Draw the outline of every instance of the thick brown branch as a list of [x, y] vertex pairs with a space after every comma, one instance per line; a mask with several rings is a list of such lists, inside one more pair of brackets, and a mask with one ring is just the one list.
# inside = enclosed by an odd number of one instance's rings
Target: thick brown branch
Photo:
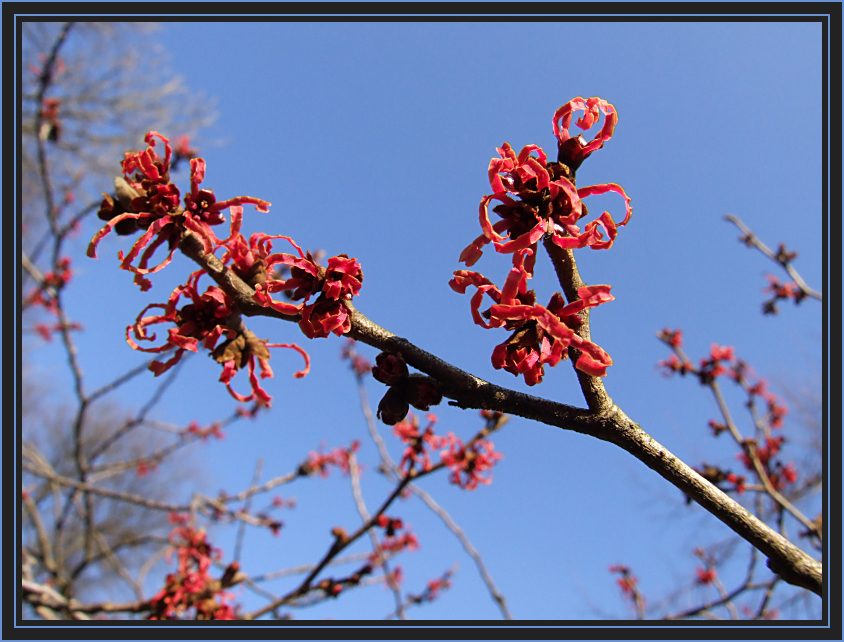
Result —
[[[486, 409], [519, 416], [553, 426], [586, 434], [617, 445], [641, 461], [707, 510], [768, 557], [768, 567], [788, 582], [822, 595], [822, 565], [769, 527], [673, 455], [631, 420], [607, 397], [600, 379], [594, 389], [593, 401], [599, 404], [600, 410], [585, 410], [511, 390], [489, 383], [448, 363], [374, 323], [348, 303], [352, 315], [352, 329], [345, 335], [383, 351], [401, 353], [407, 364], [436, 379], [441, 383], [443, 395], [451, 399], [451, 404], [463, 408]], [[214, 256], [204, 254], [200, 241], [187, 233], [180, 244], [185, 253], [202, 266], [224, 291], [235, 300], [242, 313], [248, 316], [258, 315], [297, 320], [256, 304], [252, 298], [254, 291]]]

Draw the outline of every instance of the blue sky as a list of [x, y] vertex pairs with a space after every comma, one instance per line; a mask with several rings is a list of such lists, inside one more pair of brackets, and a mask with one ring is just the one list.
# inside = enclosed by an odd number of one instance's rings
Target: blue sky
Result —
[[[290, 235], [305, 248], [358, 257], [366, 277], [356, 306], [378, 324], [484, 379], [582, 407], [573, 371], [564, 361], [534, 389], [490, 364], [491, 351], [507, 334], [473, 326], [468, 297], [447, 286], [462, 249], [479, 234], [477, 203], [489, 190], [486, 167], [501, 143], [541, 145], [553, 156], [552, 114], [573, 96], [600, 96], [615, 105], [620, 119], [613, 138], [578, 170], [578, 185], [618, 182], [632, 199], [633, 218], [610, 251], [579, 250], [578, 265], [587, 284], [611, 283], [615, 300], [592, 313], [592, 336], [615, 360], [604, 382], [615, 403], [672, 452], [694, 466], [705, 460], [736, 467], [730, 445], [710, 438], [706, 420], [717, 417], [714, 402], [694, 381], [665, 379], [654, 366], [668, 354], [654, 334], [664, 327], [683, 328], [687, 353], [697, 361], [713, 344], [730, 345], [777, 389], [809, 382], [820, 369], [822, 307], [815, 301], [782, 305], [779, 316], [761, 316], [765, 272], [782, 276], [762, 255], [737, 243], [738, 232], [722, 216], [736, 213], [772, 248], [782, 241], [800, 253], [794, 265], [811, 286], [823, 288], [821, 23], [544, 22], [166, 23], [157, 35], [189, 88], [215, 98], [219, 119], [197, 142], [208, 165], [206, 183], [220, 199], [247, 194], [273, 202], [269, 215], [247, 207], [243, 231]], [[421, 483], [454, 516], [483, 557], [515, 617], [529, 619], [588, 619], [630, 615], [606, 566], [622, 562], [635, 568], [643, 592], [655, 602], [679, 585], [691, 584], [696, 563], [691, 549], [727, 538], [730, 532], [707, 513], [686, 507], [679, 492], [615, 446], [515, 417], [493, 440], [504, 458], [494, 470], [494, 484], [468, 493], [448, 484], [444, 475]], [[345, 339], [306, 340], [293, 325], [254, 318], [247, 323], [260, 337], [303, 345], [312, 356], [312, 372], [303, 380], [292, 379], [299, 357], [279, 350], [271, 359], [276, 376], [266, 384], [275, 405], [263, 418], [232, 427], [223, 442], [206, 444], [195, 455], [205, 463], [207, 491], [248, 486], [257, 457], [263, 459], [264, 479], [290, 471], [324, 440], [329, 449], [360, 438], [366, 501], [373, 511], [389, 490], [375, 471], [377, 451], [367, 436], [353, 377], [338, 358]], [[127, 241], [111, 235], [100, 245], [100, 260], [82, 265], [79, 289], [105, 283], [113, 298], [77, 298], [79, 312], [99, 319], [79, 341], [92, 386], [142, 358], [126, 347], [122, 330], [146, 303], [164, 300], [191, 267], [184, 258], [153, 278], [153, 290], [141, 295], [112, 258]], [[248, 531], [243, 566], [253, 574], [315, 561], [327, 549], [332, 526], [358, 527], [348, 480], [334, 472], [331, 478], [300, 480], [280, 493], [298, 499], [278, 539]], [[402, 558], [407, 592], [421, 592], [426, 582], [458, 562], [453, 588], [432, 605], [410, 611], [417, 619], [496, 619], [500, 615], [456, 539], [418, 502], [408, 501], [391, 510], [411, 524], [423, 548]], [[221, 386], [217, 366], [200, 356], [189, 361], [160, 413], [170, 421], [210, 423], [236, 406]], [[298, 619], [382, 617], [392, 610], [392, 594], [376, 586], [293, 615]], [[467, 439], [482, 426], [476, 414], [441, 406], [439, 428]], [[488, 250], [474, 268], [500, 284], [508, 271], [509, 259]], [[556, 290], [550, 263], [541, 254], [533, 284], [541, 303]], [[618, 220], [624, 214], [620, 197], [590, 197], [590, 210], [603, 206]], [[220, 529], [217, 545], [230, 554], [233, 529]], [[376, 405], [385, 388], [370, 380], [369, 403]], [[737, 395], [732, 410], [749, 429]], [[394, 458], [402, 450], [385, 427]], [[247, 606], [260, 604], [247, 592], [239, 596]], [[359, 352], [374, 360], [375, 351], [362, 345]], [[707, 594], [691, 588], [689, 601]]]

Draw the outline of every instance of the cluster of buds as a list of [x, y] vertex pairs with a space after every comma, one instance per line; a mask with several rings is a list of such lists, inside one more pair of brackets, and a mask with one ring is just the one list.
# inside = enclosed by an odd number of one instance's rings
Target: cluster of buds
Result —
[[486, 435], [491, 428], [498, 427], [502, 415], [488, 413], [484, 415], [482, 410], [482, 416], [487, 420], [487, 427], [483, 429], [479, 435], [467, 444], [450, 432], [443, 436], [434, 435], [433, 427], [437, 420], [436, 416], [430, 413], [427, 415], [428, 423], [424, 431], [420, 431], [418, 419], [414, 414], [394, 426], [394, 434], [407, 444], [400, 465], [409, 472], [413, 470], [427, 472], [433, 468], [428, 449], [439, 450], [440, 460], [451, 472], [449, 479], [452, 483], [464, 489], [473, 490], [480, 484], [490, 484], [492, 480], [491, 476], [483, 474], [493, 467], [503, 455], [494, 451], [494, 444], [490, 441], [480, 438]]
[[337, 466], [340, 470], [346, 474], [350, 474], [350, 459], [351, 455], [359, 450], [360, 444], [359, 440], [354, 440], [348, 448], [336, 448], [328, 453], [321, 453], [321, 446], [318, 452], [311, 452], [307, 461], [303, 462], [298, 469], [299, 476], [308, 476], [316, 474], [324, 478], [328, 477], [330, 470], [330, 466]]
[[389, 387], [378, 406], [377, 415], [380, 420], [387, 425], [395, 425], [404, 420], [408, 414], [410, 406], [426, 412], [431, 406], [437, 405], [443, 400], [439, 382], [430, 376], [417, 373], [409, 373], [407, 365], [401, 354], [382, 352], [376, 358], [376, 363], [372, 368], [372, 374], [375, 379]]
[[638, 588], [638, 581], [636, 577], [628, 566], [621, 564], [616, 565], [610, 565], [608, 568], [609, 572], [619, 575], [616, 582], [625, 597], [632, 601], [638, 610], [644, 609], [645, 601]]
[[797, 306], [808, 296], [803, 288], [802, 288], [795, 282], [783, 284], [775, 277], [771, 275], [765, 275], [769, 283], [763, 292], [773, 294], [772, 298], [764, 302], [762, 306], [764, 314], [778, 314], [778, 309], [776, 305], [778, 301], [792, 299]]
[[360, 585], [361, 580], [372, 573], [373, 569], [372, 564], [366, 564], [357, 571], [349, 576], [338, 580], [331, 578], [325, 578], [315, 585], [315, 588], [321, 590], [326, 597], [337, 598], [345, 587]]
[[[745, 491], [746, 478], [731, 472], [730, 470], [723, 470], [716, 466], [704, 463], [700, 469], [692, 468], [702, 477], [717, 487], [724, 492], [729, 492], [733, 491], [741, 495]], [[691, 503], [691, 498], [687, 496], [686, 499], [687, 504]]]
[[210, 577], [209, 572], [213, 559], [220, 559], [220, 551], [208, 543], [205, 531], [188, 526], [179, 526], [171, 532], [170, 540], [174, 547], [168, 556], [175, 550], [178, 556], [178, 571], [167, 575], [164, 588], [150, 600], [150, 620], [194, 619], [199, 620], [232, 620], [236, 617], [233, 607], [227, 602], [232, 596], [223, 590], [239, 582], [239, 566], [235, 561], [227, 567], [219, 581]]
[[452, 587], [451, 578], [453, 571], [449, 570], [439, 577], [428, 581], [425, 590], [420, 594], [416, 595], [412, 594], [408, 595], [408, 601], [413, 604], [420, 604], [426, 602], [432, 602], [438, 598], [441, 592], [442, 592]]
[[764, 473], [770, 481], [772, 486], [775, 490], [782, 490], [789, 484], [796, 482], [798, 478], [798, 473], [795, 468], [793, 462], [784, 463], [776, 458], [779, 453], [785, 440], [783, 436], [773, 437], [768, 436], [764, 440], [764, 445], [759, 445], [755, 439], [745, 439], [743, 443], [744, 451], [735, 456], [749, 471], [757, 472], [753, 462], [753, 454], [757, 458], [761, 465]]
[[22, 308], [26, 309], [32, 305], [42, 307], [52, 314], [58, 314], [58, 302], [56, 298], [57, 293], [70, 282], [73, 274], [70, 265], [72, 260], [68, 257], [61, 257], [56, 263], [54, 269], [44, 273], [43, 278], [39, 285], [31, 290], [29, 294], [23, 299]]
[[[617, 112], [612, 105], [597, 97], [586, 100], [579, 97], [562, 106], [554, 113], [553, 128], [558, 144], [558, 161], [549, 163], [546, 153], [537, 145], [527, 145], [518, 155], [508, 143], [497, 149], [500, 157], [491, 159], [488, 172], [492, 194], [483, 196], [479, 208], [479, 220], [483, 233], [465, 248], [458, 259], [469, 268], [482, 257], [484, 246], [491, 243], [498, 253], [513, 254], [513, 267], [501, 290], [482, 274], [466, 270], [456, 271], [449, 285], [461, 295], [470, 284], [477, 290], [471, 301], [472, 316], [476, 324], [486, 328], [504, 327], [514, 332], [505, 343], [496, 346], [492, 355], [493, 366], [524, 377], [528, 386], [542, 382], [545, 365], [554, 366], [565, 358], [568, 347], [577, 350], [580, 355], [575, 365], [579, 370], [593, 376], [605, 376], [612, 359], [601, 348], [579, 336], [576, 331], [584, 322], [583, 310], [613, 300], [608, 284], [580, 288], [577, 299], [567, 305], [561, 294], [555, 294], [547, 306], [536, 305], [536, 294], [527, 288], [527, 280], [533, 277], [538, 243], [543, 237], [565, 250], [589, 247], [595, 250], [612, 248], [620, 227], [628, 223], [632, 213], [629, 197], [619, 185], [611, 183], [575, 188], [575, 171], [585, 159], [612, 137], [617, 120]], [[578, 223], [589, 214], [581, 199], [610, 192], [620, 194], [625, 200], [625, 218], [618, 224], [607, 211], [581, 229]], [[597, 136], [588, 144], [581, 135], [573, 137], [569, 132], [572, 116], [575, 111], [584, 111], [584, 116], [575, 123], [582, 129], [590, 129], [604, 113], [604, 124]], [[479, 309], [484, 293], [491, 297], [495, 305], [482, 314]], [[489, 205], [494, 199], [501, 202], [492, 210], [502, 218], [494, 224], [489, 219]]]

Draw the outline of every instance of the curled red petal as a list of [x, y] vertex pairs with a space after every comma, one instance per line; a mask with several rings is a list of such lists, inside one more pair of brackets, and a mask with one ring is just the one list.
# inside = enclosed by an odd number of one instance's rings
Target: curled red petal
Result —
[[156, 377], [160, 375], [168, 370], [180, 361], [185, 351], [184, 349], [179, 348], [171, 359], [165, 362], [153, 361], [149, 366], [149, 370], [153, 372]]
[[484, 285], [493, 285], [491, 281], [479, 273], [465, 270], [459, 270], [454, 272], [454, 278], [449, 282], [449, 286], [456, 292], [464, 294], [468, 285], [473, 285], [476, 287], [480, 287]]
[[625, 226], [630, 219], [632, 214], [631, 199], [627, 196], [625, 191], [620, 185], [613, 183], [607, 183], [583, 187], [577, 190], [578, 195], [582, 198], [593, 195], [603, 194], [609, 192], [613, 192], [619, 194], [624, 198], [626, 211], [624, 220], [616, 225], [621, 226]]
[[572, 137], [569, 131], [573, 112], [577, 110], [586, 110], [586, 103], [582, 97], [576, 97], [563, 105], [556, 110], [553, 119], [553, 128], [554, 134], [557, 139], [561, 143]]
[[547, 221], [544, 219], [540, 219], [532, 230], [504, 243], [493, 241], [496, 251], [500, 253], [509, 253], [527, 249], [532, 247], [546, 232], [547, 228]]
[[190, 159], [191, 175], [190, 179], [191, 185], [191, 194], [195, 197], [198, 193], [198, 186], [204, 181], [206, 169], [206, 164], [203, 158], [199, 157]]
[[298, 352], [303, 358], [305, 362], [304, 368], [294, 374], [294, 378], [301, 378], [307, 375], [310, 369], [310, 359], [307, 352], [295, 343], [291, 343], [289, 344], [267, 344], [267, 347], [276, 347], [293, 349]]
[[[577, 361], [575, 367], [583, 372], [592, 376], [606, 376], [608, 366], [612, 365], [612, 359], [602, 350], [593, 344], [589, 344], [595, 348], [602, 354], [594, 355], [583, 351]], [[582, 351], [584, 346], [578, 346]], [[590, 342], [583, 342], [585, 344]]]
[[585, 235], [567, 236], [561, 236], [555, 233], [552, 237], [552, 242], [563, 249], [578, 249], [586, 246], [586, 239]]
[[525, 320], [534, 318], [536, 314], [535, 306], [497, 304], [490, 307], [490, 313], [492, 318], [499, 321], [514, 320]]
[[121, 262], [121, 269], [125, 269], [133, 272], [137, 270], [131, 263], [148, 243], [168, 225], [172, 224], [173, 220], [169, 217], [164, 217], [154, 220], [149, 228], [134, 244], [125, 258], [122, 249], [118, 254], [118, 258]]
[[101, 239], [111, 232], [115, 225], [123, 220], [130, 219], [137, 219], [141, 216], [136, 213], [124, 213], [113, 218], [106, 223], [104, 227], [99, 230], [94, 236], [88, 246], [86, 253], [88, 257], [97, 259], [96, 248]]
[[258, 212], [267, 213], [272, 203], [254, 197], [244, 196], [240, 197], [236, 197], [223, 201], [217, 202], [212, 206], [211, 211], [220, 211], [233, 206], [238, 205], [253, 204]]
[[494, 195], [486, 195], [483, 197], [479, 206], [479, 218], [480, 224], [485, 236], [492, 241], [497, 242], [503, 241], [505, 237], [500, 236], [494, 229], [489, 219], [488, 207], [489, 203], [497, 195], [493, 194]]
[[160, 139], [165, 145], [165, 152], [164, 165], [168, 167], [172, 156], [172, 150], [169, 144], [169, 139], [158, 132], [153, 130], [147, 133], [144, 140], [150, 147], [154, 147], [156, 143], [154, 139], [156, 137]]
[[471, 267], [473, 265], [479, 260], [483, 253], [483, 246], [491, 242], [490, 241], [485, 234], [479, 236], [462, 251], [459, 257], [459, 262], [463, 262], [467, 267]]

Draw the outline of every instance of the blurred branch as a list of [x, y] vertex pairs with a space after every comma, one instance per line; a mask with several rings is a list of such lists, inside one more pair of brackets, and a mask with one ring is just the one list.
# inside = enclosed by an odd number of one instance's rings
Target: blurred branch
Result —
[[762, 242], [758, 238], [737, 216], [730, 214], [725, 216], [724, 219], [732, 223], [741, 230], [744, 234], [739, 240], [750, 247], [754, 247], [761, 252], [771, 260], [782, 267], [805, 295], [816, 299], [822, 302], [823, 298], [821, 293], [809, 287], [796, 270], [791, 263], [796, 253], [791, 254], [786, 252], [784, 246], [780, 246], [780, 249], [776, 254]]

